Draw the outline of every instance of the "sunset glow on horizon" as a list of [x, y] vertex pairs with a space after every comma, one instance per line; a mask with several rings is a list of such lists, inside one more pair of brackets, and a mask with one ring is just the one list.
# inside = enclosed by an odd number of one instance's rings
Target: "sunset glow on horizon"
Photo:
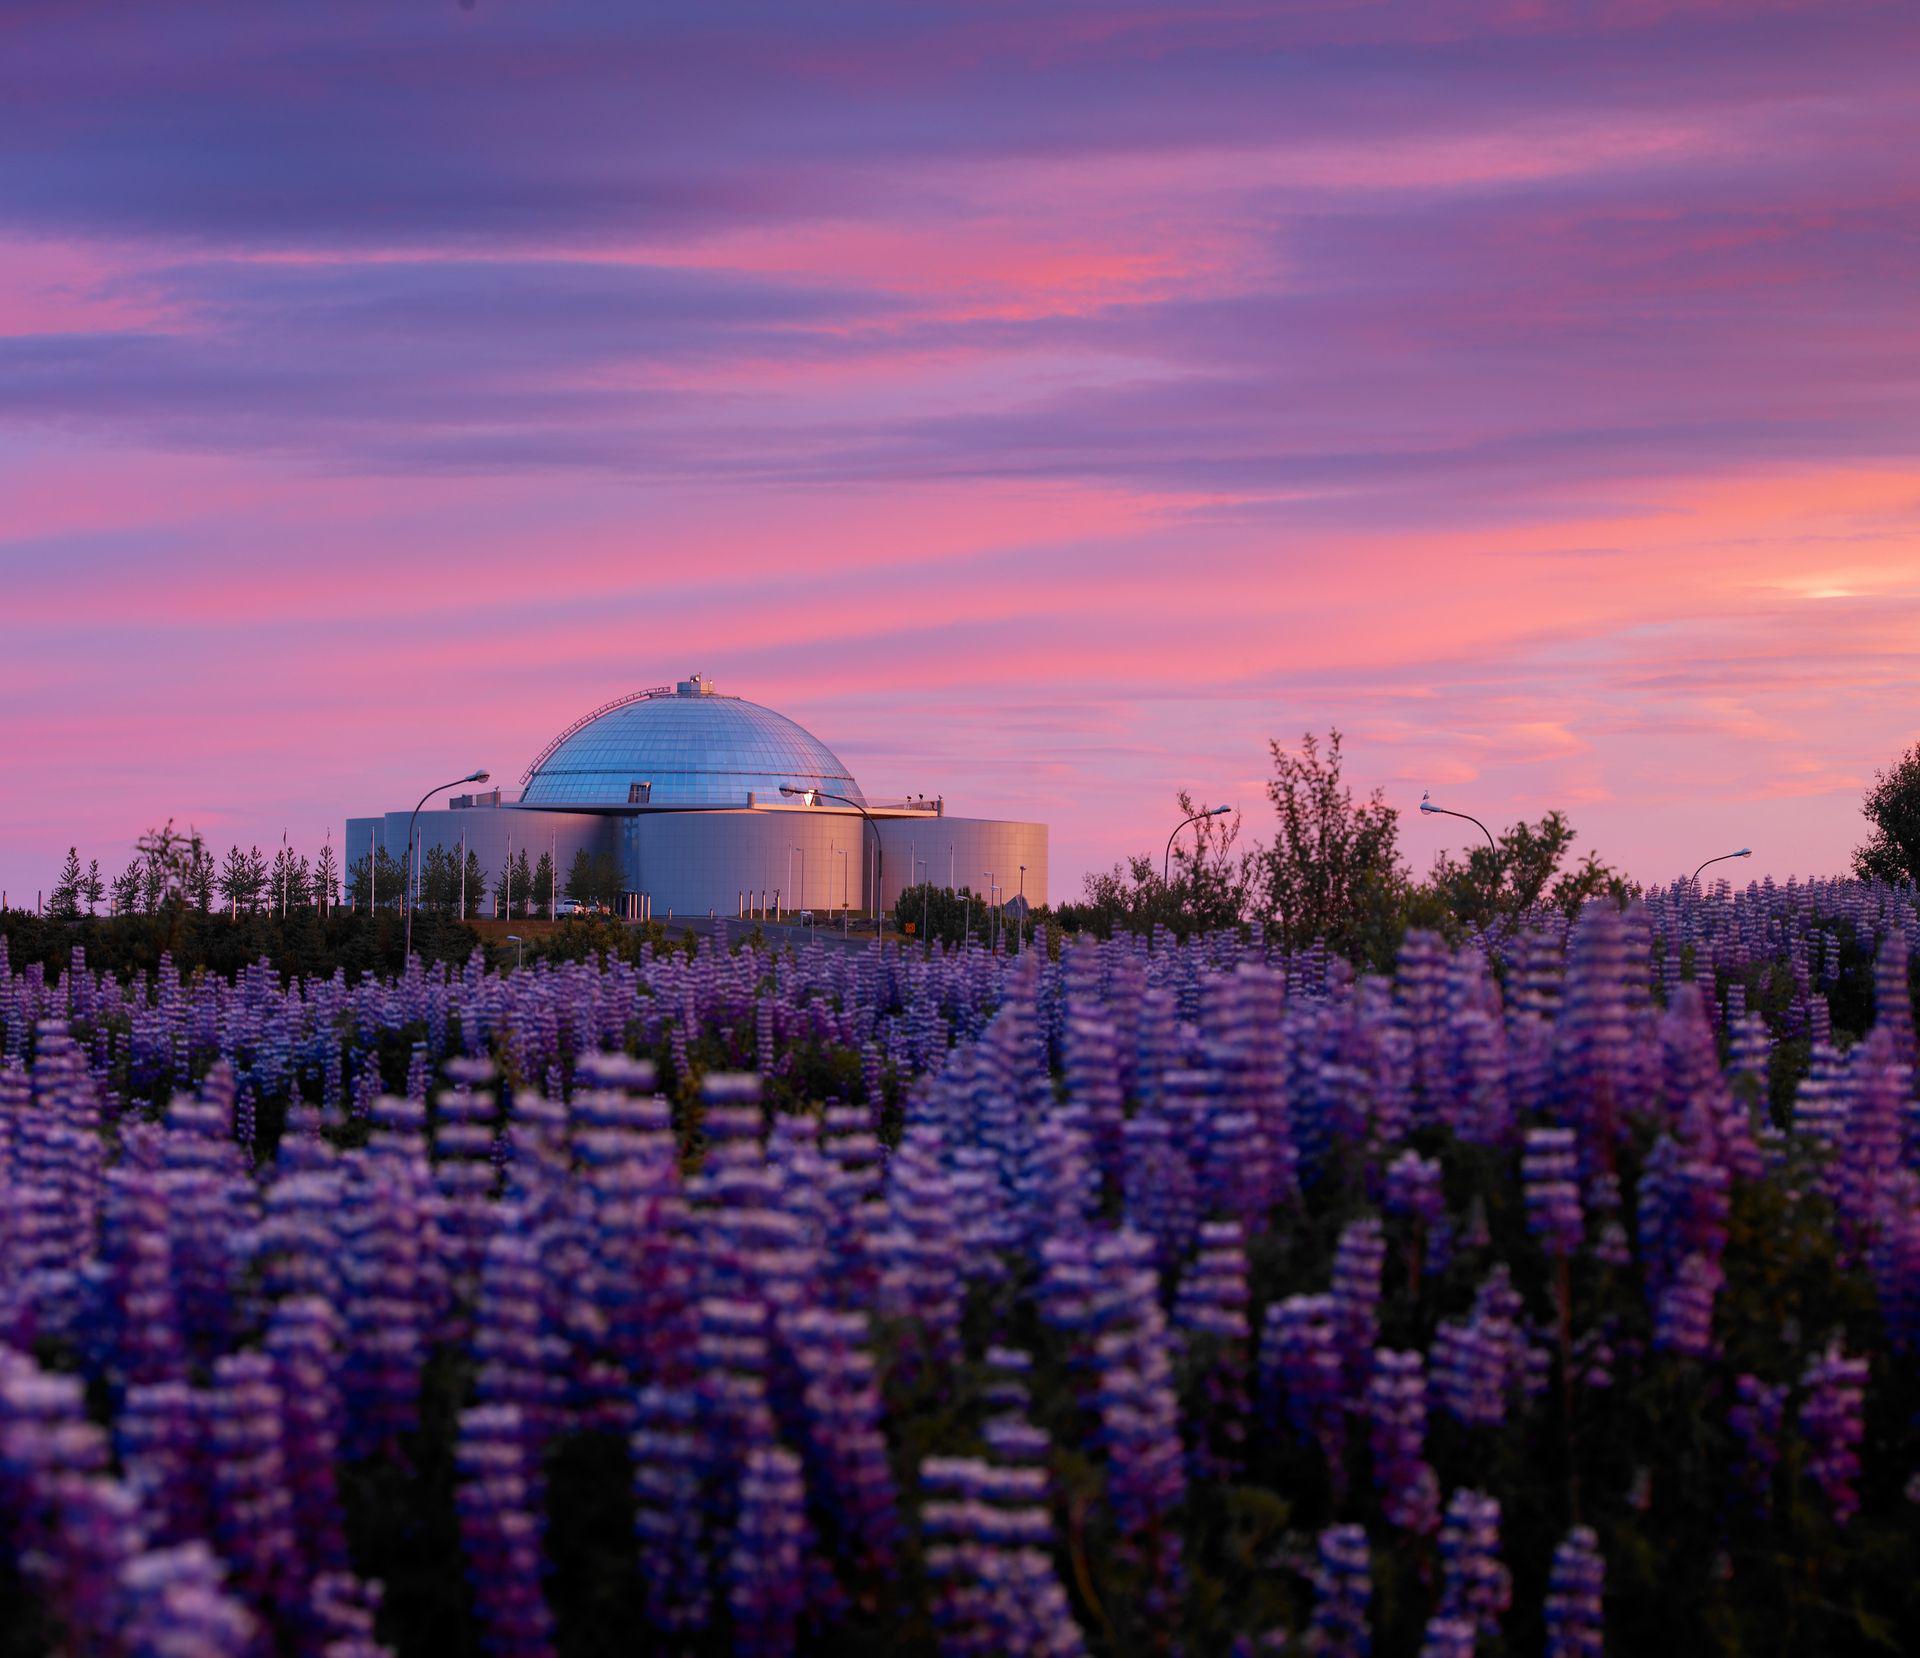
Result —
[[215, 842], [301, 847], [479, 764], [507, 788], [560, 728], [610, 697], [698, 672], [816, 732], [876, 799], [942, 793], [957, 812], [1050, 824], [1053, 901], [1076, 896], [1083, 873], [1162, 845], [1179, 790], [1240, 807], [1249, 840], [1269, 834], [1267, 741], [1339, 727], [1356, 787], [1385, 789], [1416, 871], [1467, 826], [1417, 814], [1421, 791], [1497, 825], [1563, 808], [1587, 849], [1649, 882], [1750, 844], [1732, 879], [1840, 874], [1862, 838], [1861, 787], [1919, 735], [1912, 673], [1920, 634], [1917, 12], [1903, 5], [1471, 4], [662, 5], [338, 5], [288, 12], [218, 0], [129, 12], [35, 1], [0, 24], [0, 577], [8, 646], [0, 672], [0, 883], [16, 905], [52, 883], [69, 844], [114, 872], [142, 830], [171, 818]]

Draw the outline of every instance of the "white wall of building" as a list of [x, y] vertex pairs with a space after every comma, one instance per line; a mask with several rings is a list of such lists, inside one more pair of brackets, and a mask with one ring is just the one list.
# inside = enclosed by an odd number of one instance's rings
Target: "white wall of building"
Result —
[[[509, 854], [525, 848], [532, 865], [551, 850], [562, 889], [577, 851], [617, 856], [627, 890], [648, 895], [654, 915], [736, 915], [744, 898], [748, 906], [807, 910], [868, 909], [875, 850], [875, 829], [857, 812], [823, 806], [617, 813], [532, 810], [508, 807], [423, 810], [419, 819], [419, 849], [474, 850], [492, 881]], [[889, 907], [913, 880], [916, 862], [924, 879], [987, 894], [986, 870], [995, 872], [1003, 901], [1022, 891], [1033, 905], [1047, 900], [1047, 828], [1041, 824], [915, 814], [878, 818], [882, 903]], [[409, 811], [347, 820], [345, 842], [346, 867], [365, 857], [376, 837], [396, 861], [405, 856]], [[544, 910], [547, 894], [535, 894], [536, 908]]]

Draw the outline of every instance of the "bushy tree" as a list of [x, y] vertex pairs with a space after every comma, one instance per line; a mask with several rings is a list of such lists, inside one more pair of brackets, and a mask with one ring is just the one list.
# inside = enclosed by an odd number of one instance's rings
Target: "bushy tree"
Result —
[[507, 920], [525, 916], [532, 887], [532, 871], [527, 851], [523, 848], [512, 856], [510, 862], [503, 868], [495, 884], [495, 898]]
[[[1105, 938], [1120, 932], [1149, 933], [1162, 924], [1181, 937], [1237, 925], [1247, 914], [1258, 858], [1235, 849], [1240, 829], [1239, 815], [1200, 815], [1197, 822], [1182, 828], [1170, 853], [1157, 868], [1151, 855], [1137, 854], [1105, 871], [1087, 875], [1081, 901], [1062, 904], [1054, 914], [1064, 928]], [[1193, 818], [1202, 810], [1184, 790], [1175, 798], [1182, 818]]]
[[548, 920], [556, 919], [557, 907], [554, 902], [555, 886], [555, 867], [550, 851], [543, 851], [532, 874], [531, 893], [533, 903], [536, 909], [544, 903], [549, 909]]
[[404, 889], [405, 879], [401, 864], [383, 847], [376, 847], [370, 858], [364, 857], [353, 864], [348, 873], [349, 894], [356, 909], [397, 909]]
[[340, 877], [337, 858], [329, 838], [323, 844], [323, 849], [314, 863], [311, 888], [314, 901], [324, 915], [339, 901]]
[[170, 818], [162, 828], [148, 831], [137, 843], [141, 865], [141, 901], [150, 913], [156, 913], [164, 907], [186, 904], [190, 877], [201, 843], [198, 833], [178, 831]]
[[618, 860], [612, 853], [596, 854], [592, 862], [593, 889], [598, 903], [611, 912], [617, 912], [625, 883]]
[[1588, 899], [1610, 893], [1624, 897], [1622, 879], [1593, 852], [1569, 870], [1560, 868], [1577, 835], [1563, 814], [1556, 810], [1546, 813], [1536, 825], [1521, 821], [1501, 832], [1494, 847], [1475, 846], [1463, 861], [1446, 852], [1437, 854], [1428, 884], [1429, 894], [1443, 913], [1440, 917], [1420, 916], [1421, 923], [1485, 928], [1548, 904], [1572, 916]]
[[218, 868], [210, 850], [196, 834], [191, 845], [188, 864], [185, 874], [185, 901], [200, 914], [211, 913], [218, 875]]
[[[456, 883], [456, 907], [464, 906], [462, 920], [474, 916], [484, 904], [488, 888], [486, 875], [477, 852], [469, 850], [466, 855], [464, 883]], [[464, 897], [458, 888], [464, 888]]]
[[1392, 958], [1400, 930], [1399, 910], [1408, 883], [1397, 852], [1397, 814], [1378, 789], [1361, 801], [1343, 780], [1342, 733], [1332, 728], [1324, 748], [1312, 732], [1304, 733], [1297, 755], [1276, 741], [1269, 743], [1275, 774], [1266, 789], [1276, 816], [1275, 839], [1259, 857], [1254, 898], [1259, 915], [1287, 948], [1303, 948], [1322, 938], [1329, 948], [1357, 963], [1379, 965]]
[[419, 900], [421, 908], [432, 913], [444, 915], [451, 914], [457, 908], [459, 877], [457, 853], [451, 854], [437, 846], [427, 848], [421, 863], [421, 875], [419, 885]]
[[59, 877], [48, 898], [48, 914], [57, 919], [71, 919], [78, 916], [84, 877], [76, 847], [70, 847], [68, 857]]
[[1898, 883], [1920, 881], [1920, 743], [1907, 750], [1891, 767], [1878, 772], [1863, 798], [1862, 809], [1873, 828], [1870, 838], [1854, 852], [1854, 872], [1863, 879], [1875, 879]]
[[143, 863], [137, 855], [119, 876], [115, 877], [111, 884], [111, 914], [122, 916], [139, 913], [143, 884], [142, 879]]
[[105, 885], [102, 878], [98, 858], [91, 858], [81, 884], [81, 895], [86, 905], [88, 914], [93, 916], [105, 893]]
[[573, 904], [584, 907], [598, 903], [591, 856], [583, 846], [576, 853], [570, 866], [564, 889], [564, 895]]
[[219, 872], [216, 883], [220, 896], [231, 914], [240, 914], [249, 884], [249, 874], [246, 854], [237, 846], [230, 846]]
[[266, 883], [266, 898], [269, 909], [283, 917], [292, 910], [304, 906], [304, 875], [301, 858], [284, 842], [282, 846], [274, 855]]
[[928, 882], [904, 888], [898, 897], [892, 911], [894, 928], [919, 940], [933, 940], [957, 947], [970, 934], [977, 939], [985, 937], [991, 913], [984, 899], [966, 887], [951, 889]]

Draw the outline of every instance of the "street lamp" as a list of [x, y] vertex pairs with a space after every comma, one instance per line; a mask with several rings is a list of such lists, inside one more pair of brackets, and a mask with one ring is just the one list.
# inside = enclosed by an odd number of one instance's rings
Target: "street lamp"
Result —
[[406, 911], [404, 957], [410, 959], [411, 952], [411, 928], [414, 907], [413, 894], [415, 846], [414, 832], [420, 810], [432, 795], [458, 786], [463, 783], [483, 783], [489, 780], [489, 772], [482, 768], [461, 778], [428, 790], [416, 805], [410, 818], [407, 854], [407, 882], [403, 895]]
[[874, 907], [877, 933], [883, 867], [882, 860], [883, 850], [879, 826], [862, 803], [848, 797], [810, 786], [780, 785], [780, 793], [785, 796], [801, 798], [806, 805], [813, 805], [820, 799], [837, 801], [856, 809], [873, 829], [875, 845], [874, 872]]
[[1480, 820], [1467, 814], [1435, 806], [1430, 801], [1425, 792], [1419, 807], [1421, 813], [1431, 815], [1449, 815], [1474, 823], [1487, 838], [1490, 849], [1497, 855], [1497, 847], [1491, 834]]
[[1693, 873], [1692, 880], [1697, 883], [1701, 871], [1712, 864], [1723, 861], [1748, 858], [1752, 856], [1752, 848], [1743, 848], [1737, 851], [1711, 858], [1703, 862]]
[[516, 967], [522, 966], [524, 957], [524, 939], [519, 935], [506, 935], [507, 941], [516, 943]]
[[[987, 898], [989, 907], [993, 906], [995, 893], [997, 886], [995, 872], [983, 870], [982, 875], [989, 883]], [[998, 914], [995, 910], [993, 929], [988, 935], [990, 950], [997, 951], [998, 939]], [[983, 917], [983, 933], [987, 933], [987, 926]]]
[[1225, 815], [1233, 810], [1232, 806], [1223, 805], [1216, 808], [1208, 809], [1190, 816], [1177, 825], [1169, 838], [1163, 858], [1163, 886], [1169, 884], [1171, 848], [1179, 833], [1187, 826], [1215, 816]]

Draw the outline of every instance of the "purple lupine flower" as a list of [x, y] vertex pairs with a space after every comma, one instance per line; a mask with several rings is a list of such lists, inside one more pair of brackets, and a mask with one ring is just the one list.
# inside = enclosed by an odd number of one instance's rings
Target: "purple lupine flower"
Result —
[[1374, 1477], [1387, 1521], [1418, 1536], [1431, 1535], [1439, 1526], [1439, 1485], [1433, 1467], [1425, 1460], [1426, 1388], [1424, 1360], [1419, 1351], [1376, 1350], [1373, 1374], [1366, 1388]]
[[197, 1658], [250, 1658], [259, 1650], [260, 1632], [256, 1618], [224, 1589], [222, 1565], [206, 1542], [199, 1540], [143, 1553], [127, 1563], [120, 1576], [121, 1597], [126, 1608], [120, 1648], [132, 1658], [169, 1658], [176, 1654], [193, 1654]]
[[1704, 1359], [1713, 1352], [1712, 1325], [1714, 1302], [1725, 1276], [1717, 1258], [1698, 1253], [1685, 1256], [1676, 1275], [1659, 1293], [1655, 1309], [1654, 1347], [1684, 1358]]
[[1448, 1501], [1440, 1542], [1443, 1570], [1440, 1614], [1464, 1620], [1486, 1637], [1497, 1636], [1502, 1617], [1511, 1603], [1511, 1579], [1499, 1556], [1500, 1504], [1483, 1492], [1462, 1488]]
[[1529, 1389], [1530, 1350], [1518, 1321], [1522, 1306], [1504, 1265], [1490, 1273], [1477, 1292], [1473, 1308], [1465, 1319], [1442, 1320], [1438, 1326], [1429, 1356], [1429, 1373], [1432, 1395], [1444, 1410], [1469, 1426], [1494, 1427], [1504, 1422], [1509, 1399]]
[[1556, 1548], [1545, 1602], [1546, 1658], [1602, 1658], [1604, 1650], [1603, 1598], [1605, 1567], [1593, 1529], [1576, 1525]]
[[1360, 1525], [1343, 1524], [1330, 1527], [1319, 1533], [1317, 1566], [1311, 1575], [1316, 1594], [1311, 1616], [1311, 1640], [1318, 1658], [1364, 1658], [1371, 1652], [1371, 1628], [1368, 1616], [1372, 1592], [1369, 1546], [1366, 1534]]
[[284, 1452], [285, 1400], [275, 1380], [272, 1360], [262, 1352], [243, 1352], [215, 1361], [213, 1399], [206, 1424], [211, 1454], [215, 1538], [234, 1573], [235, 1587], [256, 1607], [280, 1619], [292, 1616], [302, 1600], [304, 1581]]
[[830, 1514], [834, 1552], [872, 1575], [886, 1571], [892, 1561], [898, 1533], [897, 1500], [884, 1431], [879, 1385], [872, 1354], [867, 1347], [868, 1323], [864, 1315], [811, 1308], [790, 1313], [780, 1327], [802, 1377], [801, 1411], [809, 1476]]
[[516, 1406], [483, 1404], [461, 1412], [454, 1456], [459, 1479], [456, 1495], [462, 1544], [477, 1617], [487, 1650], [501, 1658], [543, 1658], [553, 1650], [553, 1621], [541, 1586], [540, 1514], [529, 1502], [532, 1469], [526, 1427]]
[[1423, 1158], [1417, 1151], [1409, 1149], [1401, 1153], [1386, 1169], [1383, 1206], [1389, 1214], [1407, 1217], [1429, 1227], [1437, 1224], [1446, 1211], [1439, 1160]]
[[1267, 1410], [1282, 1408], [1298, 1437], [1319, 1445], [1337, 1487], [1343, 1477], [1345, 1446], [1345, 1396], [1332, 1297], [1296, 1295], [1268, 1307], [1259, 1356], [1262, 1403]]
[[999, 1467], [975, 1458], [928, 1458], [921, 1464], [921, 1482], [926, 1495], [921, 1510], [926, 1569], [933, 1586], [933, 1616], [938, 1650], [944, 1654], [1032, 1653], [1039, 1658], [1080, 1658], [1085, 1644], [1049, 1555], [1053, 1537], [1045, 1470], [1038, 1467]]
[[1196, 1380], [1194, 1406], [1188, 1436], [1194, 1448], [1195, 1471], [1205, 1477], [1223, 1477], [1238, 1465], [1244, 1448], [1248, 1410], [1249, 1288], [1242, 1229], [1237, 1221], [1207, 1222], [1200, 1227], [1200, 1249], [1179, 1282], [1172, 1323], [1192, 1347], [1205, 1355], [1205, 1367]]
[[1426, 1625], [1418, 1658], [1473, 1658], [1478, 1644], [1478, 1633], [1474, 1621], [1470, 1618], [1446, 1612], [1435, 1613]]
[[348, 1554], [336, 1469], [344, 1422], [339, 1385], [341, 1323], [330, 1303], [318, 1297], [297, 1297], [276, 1307], [264, 1343], [283, 1407], [282, 1448], [294, 1528], [308, 1575], [347, 1572]]
[[114, 1440], [127, 1483], [143, 1503], [151, 1543], [173, 1544], [209, 1534], [212, 1527], [210, 1476], [203, 1445], [209, 1399], [182, 1380], [128, 1388], [114, 1424]]
[[1736, 1401], [1728, 1412], [1728, 1423], [1740, 1445], [1740, 1456], [1736, 1466], [1737, 1477], [1754, 1509], [1763, 1514], [1771, 1512], [1773, 1497], [1773, 1478], [1780, 1454], [1780, 1437], [1788, 1389], [1783, 1385], [1769, 1385], [1753, 1374], [1742, 1373], [1735, 1380]]
[[708, 1527], [703, 1494], [718, 1460], [700, 1391], [695, 1386], [653, 1386], [643, 1388], [637, 1398], [631, 1443], [640, 1578], [646, 1592], [648, 1622], [658, 1632], [683, 1635], [706, 1627], [710, 1581]]
[[1330, 1294], [1337, 1342], [1348, 1393], [1357, 1394], [1364, 1388], [1376, 1337], [1386, 1247], [1379, 1219], [1367, 1216], [1344, 1227], [1338, 1241], [1332, 1266]]
[[802, 1563], [806, 1529], [803, 1484], [799, 1458], [779, 1447], [759, 1446], [748, 1452], [740, 1481], [738, 1515], [726, 1568], [734, 1651], [755, 1658], [777, 1658], [794, 1650], [797, 1627], [806, 1599]]
[[1576, 1253], [1582, 1240], [1584, 1227], [1579, 1184], [1576, 1138], [1571, 1128], [1531, 1128], [1527, 1130], [1521, 1168], [1528, 1226], [1550, 1256], [1564, 1258]]
[[1799, 1423], [1811, 1447], [1807, 1470], [1824, 1495], [1837, 1525], [1844, 1528], [1861, 1507], [1856, 1484], [1860, 1471], [1858, 1449], [1864, 1437], [1863, 1404], [1869, 1365], [1864, 1358], [1846, 1356], [1836, 1340], [1821, 1356], [1809, 1362], [1800, 1380], [1806, 1394], [1798, 1410]]

